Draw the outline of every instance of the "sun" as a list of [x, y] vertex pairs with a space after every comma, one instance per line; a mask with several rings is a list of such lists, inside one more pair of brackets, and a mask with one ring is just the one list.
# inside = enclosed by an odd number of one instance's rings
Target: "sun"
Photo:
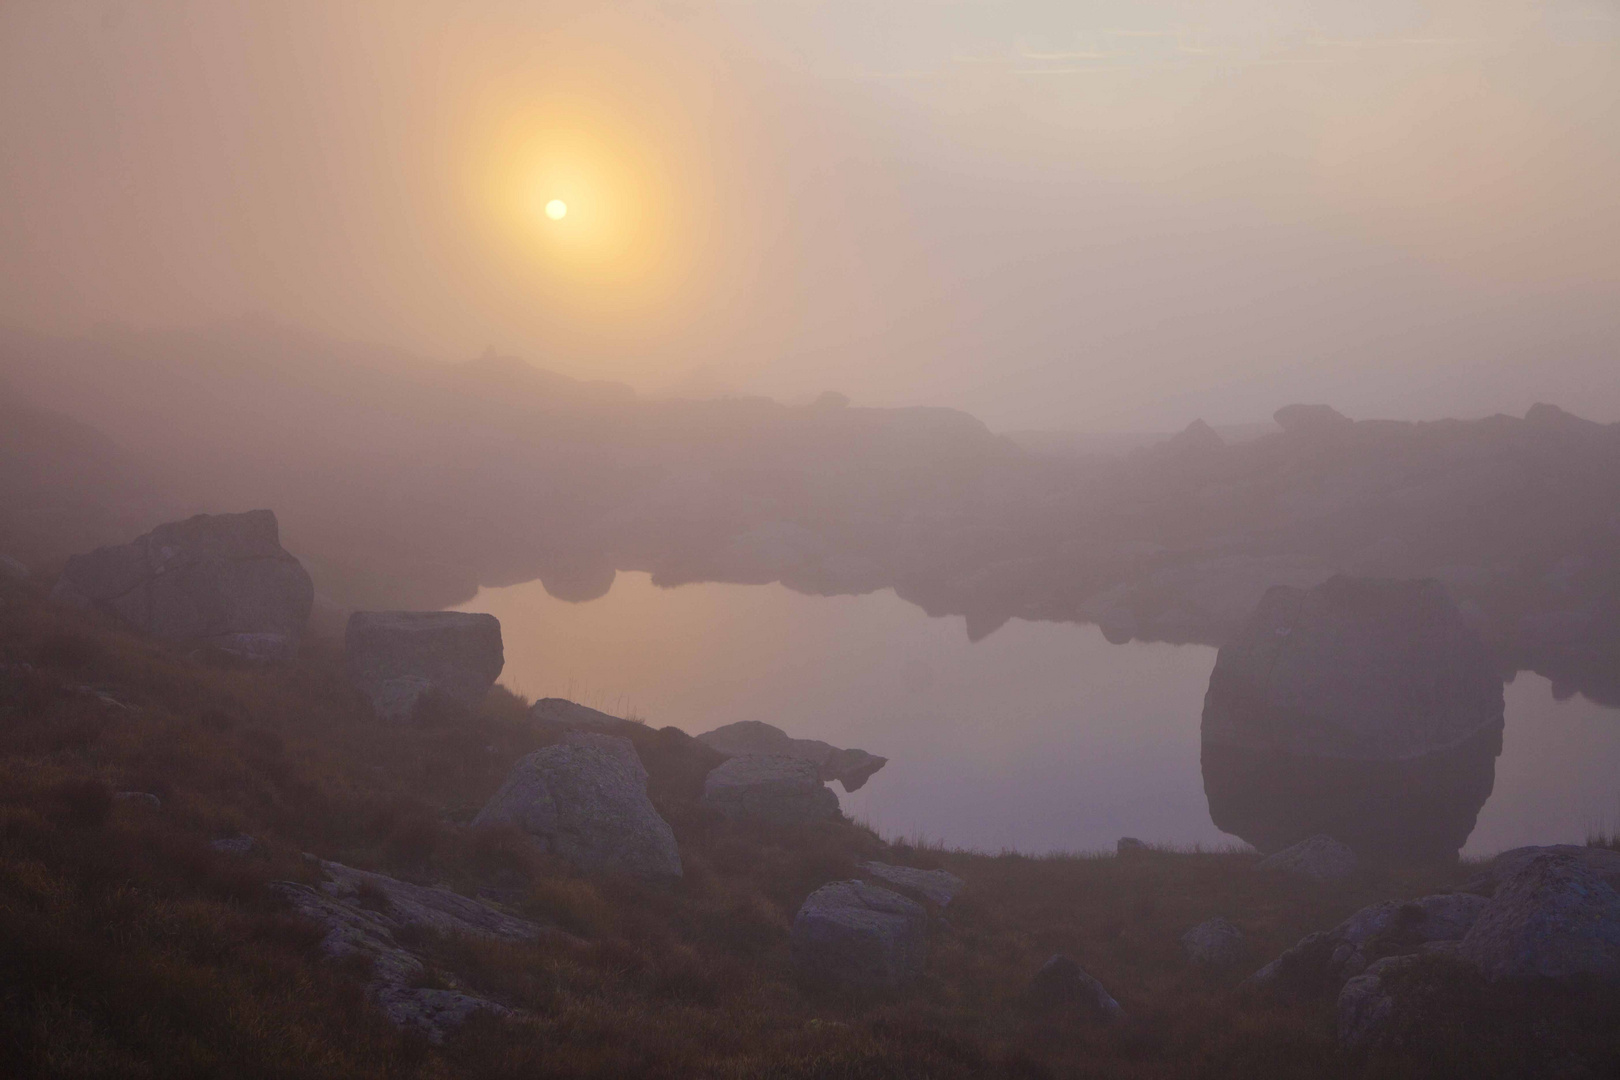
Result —
[[559, 199], [553, 199], [546, 203], [544, 210], [547, 217], [554, 221], [564, 218], [568, 212], [568, 208], [566, 203]]

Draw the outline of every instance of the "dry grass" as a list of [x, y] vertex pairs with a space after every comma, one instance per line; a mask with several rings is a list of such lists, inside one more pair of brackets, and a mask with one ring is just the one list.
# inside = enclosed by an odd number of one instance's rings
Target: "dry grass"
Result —
[[[1333, 890], [1257, 874], [1243, 853], [1146, 851], [1133, 857], [1030, 857], [953, 852], [930, 844], [885, 843], [863, 826], [842, 822], [794, 831], [751, 829], [711, 818], [697, 801], [713, 752], [673, 729], [634, 731], [654, 799], [680, 838], [687, 876], [675, 885], [578, 877], [510, 831], [471, 833], [462, 826], [517, 760], [549, 737], [527, 723], [523, 701], [498, 692], [476, 718], [429, 717], [403, 728], [380, 725], [345, 684], [336, 655], [317, 643], [294, 665], [263, 669], [171, 649], [43, 604], [35, 593], [7, 586], [0, 622], [0, 1075], [203, 1077], [1211, 1077], [1514, 1076], [1533, 1063], [1534, 1031], [1552, 1009], [1592, 1032], [1616, 1030], [1614, 1008], [1592, 1000], [1503, 1002], [1455, 973], [1426, 970], [1417, 992], [1436, 1034], [1429, 1048], [1361, 1059], [1335, 1049], [1331, 1002], [1253, 996], [1236, 985], [1259, 962], [1370, 901], [1455, 886], [1467, 868], [1391, 871]], [[484, 896], [580, 936], [524, 946], [424, 936], [412, 943], [434, 959], [431, 984], [463, 987], [519, 1008], [519, 1020], [478, 1017], [442, 1048], [392, 1030], [364, 1001], [365, 971], [321, 962], [311, 928], [288, 915], [265, 884], [311, 874], [304, 852]], [[954, 870], [969, 885], [933, 928], [927, 976], [911, 991], [889, 998], [819, 993], [795, 984], [787, 945], [791, 917], [807, 892], [873, 856]], [[1071, 1010], [1032, 1011], [1023, 1004], [1027, 978], [1055, 951], [1073, 955], [1120, 999], [1131, 1019], [1109, 1027]], [[1188, 967], [1178, 935], [1214, 913], [1245, 930], [1253, 963], [1221, 976]], [[207, 841], [244, 831], [263, 842], [247, 857], [214, 853]], [[1588, 1060], [1620, 1062], [1611, 1038], [1593, 1036]], [[132, 789], [160, 796], [159, 809], [111, 796]]]

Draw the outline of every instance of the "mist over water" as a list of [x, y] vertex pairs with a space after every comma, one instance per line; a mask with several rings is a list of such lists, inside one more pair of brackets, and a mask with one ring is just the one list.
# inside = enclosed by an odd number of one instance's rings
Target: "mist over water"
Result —
[[[606, 596], [580, 605], [557, 600], [536, 583], [484, 590], [463, 608], [500, 617], [506, 642], [505, 685], [532, 697], [565, 697], [695, 734], [741, 720], [763, 720], [800, 736], [865, 749], [891, 760], [860, 792], [838, 794], [845, 811], [890, 837], [922, 837], [960, 847], [1039, 852], [1110, 849], [1121, 835], [1173, 845], [1242, 843], [1212, 825], [1200, 770], [1199, 720], [1215, 650], [1205, 645], [1109, 644], [1095, 626], [1014, 620], [978, 643], [969, 643], [961, 618], [932, 618], [887, 590], [862, 596], [812, 597], [775, 585], [693, 584], [662, 590], [643, 573], [621, 573]], [[1462, 854], [1477, 857], [1526, 843], [1577, 843], [1620, 822], [1620, 713], [1577, 696], [1557, 702], [1547, 678], [1523, 672], [1507, 687], [1507, 727], [1494, 787]]]

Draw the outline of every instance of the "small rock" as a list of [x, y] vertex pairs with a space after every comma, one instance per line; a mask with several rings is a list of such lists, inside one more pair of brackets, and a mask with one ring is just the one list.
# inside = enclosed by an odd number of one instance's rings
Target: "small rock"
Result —
[[1383, 1041], [1396, 1010], [1396, 1002], [1389, 985], [1392, 977], [1411, 968], [1419, 959], [1416, 955], [1388, 956], [1371, 964], [1365, 971], [1346, 982], [1339, 995], [1336, 1009], [1339, 1046], [1348, 1050], [1372, 1049]]
[[941, 907], [947, 906], [964, 885], [963, 879], [945, 870], [924, 870], [871, 861], [860, 864], [861, 870], [890, 884], [915, 891], [931, 902]]
[[779, 755], [743, 755], [729, 759], [711, 771], [705, 779], [703, 803], [729, 818], [758, 820], [775, 825], [797, 825], [833, 819], [839, 812], [838, 797], [822, 781], [815, 763], [801, 758]]
[[856, 880], [828, 883], [809, 895], [795, 916], [791, 934], [792, 956], [801, 975], [813, 981], [889, 990], [910, 983], [920, 974], [926, 959], [926, 911], [920, 905], [892, 891]]
[[1359, 860], [1350, 848], [1325, 835], [1317, 835], [1268, 856], [1256, 866], [1260, 870], [1284, 872], [1322, 882], [1340, 881], [1355, 872]]
[[1187, 931], [1180, 939], [1192, 963], [1213, 968], [1223, 968], [1231, 966], [1240, 960], [1243, 952], [1244, 938], [1242, 931], [1225, 919], [1218, 916], [1210, 919]]
[[1570, 854], [1542, 853], [1533, 857], [1498, 887], [1462, 940], [1457, 956], [1481, 969], [1489, 979], [1545, 979], [1566, 983], [1589, 977], [1606, 982], [1620, 982], [1620, 893], [1588, 864]]
[[1126, 836], [1119, 839], [1116, 843], [1116, 854], [1122, 856], [1144, 852], [1150, 850], [1149, 845], [1138, 838]]
[[350, 616], [345, 633], [345, 659], [351, 681], [365, 695], [379, 717], [394, 721], [410, 719], [425, 700], [432, 699], [468, 712], [481, 705], [505, 665], [500, 622], [489, 614], [436, 611], [390, 611], [386, 612], [355, 612]]
[[1090, 976], [1076, 961], [1062, 954], [1054, 954], [1032, 978], [1027, 991], [1029, 1000], [1038, 1006], [1047, 1006], [1061, 1003], [1078, 1002], [1101, 1017], [1111, 1020], [1123, 1019], [1124, 1013], [1119, 1004], [1094, 977]]
[[515, 824], [541, 844], [587, 871], [680, 877], [682, 866], [674, 834], [647, 796], [647, 774], [630, 740], [618, 736], [570, 730], [561, 742], [538, 750], [518, 762], [503, 785], [471, 822], [474, 828], [503, 823]]
[[257, 842], [255, 838], [246, 834], [237, 834], [233, 836], [214, 840], [209, 843], [209, 847], [215, 851], [228, 854], [239, 855], [247, 854], [256, 846]]
[[161, 799], [154, 794], [136, 791], [120, 791], [113, 794], [115, 800], [133, 803], [154, 809], [161, 808], [162, 804]]

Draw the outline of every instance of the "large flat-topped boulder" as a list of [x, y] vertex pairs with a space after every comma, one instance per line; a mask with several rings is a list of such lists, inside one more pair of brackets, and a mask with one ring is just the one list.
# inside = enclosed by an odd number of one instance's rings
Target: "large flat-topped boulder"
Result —
[[529, 718], [538, 723], [556, 724], [564, 727], [613, 733], [623, 730], [626, 726], [637, 725], [636, 721], [625, 719], [561, 698], [545, 698], [534, 702], [529, 711]]
[[295, 655], [314, 602], [313, 582], [298, 560], [280, 546], [278, 521], [269, 509], [236, 514], [202, 515], [161, 526], [127, 544], [107, 547], [71, 557], [52, 593], [57, 601], [105, 612], [139, 632], [172, 641], [210, 645], [231, 653], [258, 659], [285, 659]]
[[1419, 860], [1455, 857], [1492, 788], [1503, 723], [1503, 688], [1489, 652], [1438, 582], [1335, 577], [1311, 589], [1274, 587], [1219, 652], [1206, 695], [1202, 721], [1203, 772], [1215, 824], [1269, 852], [1325, 832], [1370, 857]]
[[536, 842], [587, 871], [655, 876], [681, 876], [682, 866], [673, 832], [648, 798], [646, 771], [629, 739], [595, 732], [570, 731], [560, 743], [540, 749], [521, 760], [471, 824], [476, 827], [511, 823], [530, 835]]
[[743, 755], [729, 759], [711, 771], [705, 779], [702, 803], [729, 818], [761, 821], [772, 825], [797, 825], [829, 820], [839, 813], [838, 797], [822, 781], [815, 763], [806, 759], [780, 755]]
[[926, 911], [921, 905], [887, 889], [855, 880], [828, 883], [809, 895], [796, 914], [791, 933], [792, 958], [801, 975], [810, 981], [868, 988], [894, 989], [913, 981], [921, 973], [926, 957]]
[[379, 717], [390, 720], [408, 720], [426, 700], [458, 709], [471, 710], [481, 704], [505, 666], [500, 623], [493, 615], [455, 612], [382, 611], [352, 613], [345, 632], [345, 654], [350, 680], [366, 697]]
[[802, 758], [815, 763], [823, 781], [839, 780], [846, 791], [855, 791], [887, 763], [887, 759], [858, 749], [840, 749], [822, 741], [793, 738], [780, 729], [759, 721], [738, 721], [695, 737], [720, 752], [732, 755], [772, 755]]

